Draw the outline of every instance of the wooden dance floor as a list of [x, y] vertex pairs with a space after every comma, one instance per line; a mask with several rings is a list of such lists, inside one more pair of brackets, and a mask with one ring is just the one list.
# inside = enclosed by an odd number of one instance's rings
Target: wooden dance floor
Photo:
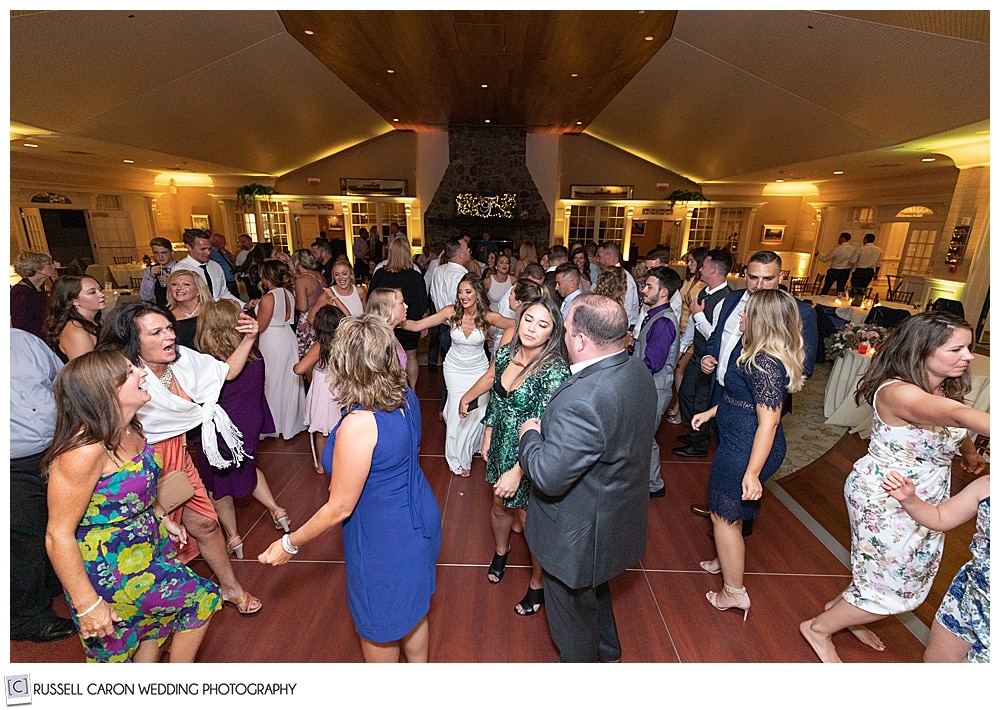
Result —
[[[650, 500], [647, 552], [640, 563], [611, 582], [624, 662], [817, 663], [817, 658], [796, 628], [849, 583], [848, 569], [835, 553], [838, 544], [849, 551], [850, 543], [841, 486], [854, 461], [867, 447], [857, 436], [845, 436], [828, 454], [765, 492], [762, 514], [747, 545], [747, 587], [753, 603], [746, 624], [736, 611], [717, 612], [705, 599], [705, 591], [720, 589], [721, 578], [701, 571], [697, 562], [713, 556], [709, 522], [688, 512], [690, 503], [704, 503], [710, 459], [678, 459], [670, 452], [683, 428], [664, 422], [657, 435], [662, 450], [666, 498]], [[523, 619], [512, 610], [527, 588], [530, 566], [523, 535], [514, 534], [507, 572], [499, 586], [487, 583], [486, 570], [494, 551], [489, 522], [492, 489], [483, 481], [485, 463], [476, 457], [471, 479], [452, 477], [443, 458], [444, 426], [436, 417], [442, 378], [422, 367], [419, 385], [424, 424], [421, 463], [441, 506], [443, 539], [430, 615], [430, 660], [434, 662], [547, 663], [557, 659], [543, 612]], [[244, 586], [263, 600], [263, 610], [255, 617], [242, 617], [229, 605], [215, 615], [197, 660], [204, 662], [311, 662], [326, 663], [361, 662], [360, 648], [347, 607], [340, 527], [307, 545], [290, 564], [277, 568], [261, 566], [255, 557], [279, 536], [263, 508], [249, 497], [236, 505], [247, 558], [233, 563]], [[263, 444], [259, 462], [279, 503], [289, 510], [294, 529], [303, 523], [327, 497], [328, 478], [315, 474], [306, 433], [289, 442], [269, 440]], [[889, 647], [880, 654], [843, 632], [834, 639], [845, 662], [919, 662], [922, 654], [921, 621], [909, 620], [888, 619], [872, 626]], [[929, 599], [915, 616], [928, 626], [941, 596], [958, 567], [969, 558], [968, 545], [975, 525], [971, 522], [947, 535], [946, 558]], [[10, 642], [10, 662], [82, 662], [84, 658], [78, 637], [54, 643]], [[956, 464], [953, 491], [968, 481]], [[810, 529], [798, 517], [815, 520], [823, 529]], [[193, 565], [200, 574], [209, 570], [199, 559]], [[59, 598], [56, 610], [66, 615], [65, 601]]]

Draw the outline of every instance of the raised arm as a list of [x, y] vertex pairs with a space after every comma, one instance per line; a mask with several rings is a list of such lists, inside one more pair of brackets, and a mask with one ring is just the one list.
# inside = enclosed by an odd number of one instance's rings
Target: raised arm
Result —
[[[989, 436], [990, 413], [980, 411], [954, 400], [933, 395], [912, 384], [900, 383], [883, 387], [879, 392], [880, 418], [883, 413], [909, 423], [924, 426], [962, 427], [979, 434]], [[895, 425], [890, 420], [885, 423]]]
[[456, 308], [452, 305], [448, 305], [431, 315], [416, 321], [408, 319], [398, 326], [406, 331], [416, 332], [442, 324], [454, 315]]
[[487, 322], [495, 327], [505, 330], [515, 325], [516, 321], [513, 319], [505, 317], [498, 313], [490, 310], [486, 315]]
[[[228, 369], [226, 380], [233, 380], [239, 375], [245, 365], [254, 345], [259, 329], [257, 320], [244, 313], [240, 313], [236, 329], [245, 336], [226, 362]], [[270, 303], [273, 309], [273, 297]]]

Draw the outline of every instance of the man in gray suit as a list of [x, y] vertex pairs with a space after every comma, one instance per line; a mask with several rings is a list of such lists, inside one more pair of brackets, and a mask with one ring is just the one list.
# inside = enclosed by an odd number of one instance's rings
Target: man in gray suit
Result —
[[540, 419], [530, 419], [520, 428], [520, 464], [535, 486], [528, 504], [525, 532], [527, 542], [543, 568], [549, 630], [563, 662], [619, 661], [621, 656], [608, 581], [641, 558], [646, 548], [649, 460], [656, 423], [657, 394], [651, 373], [638, 358], [630, 358], [624, 347], [630, 324], [622, 306], [606, 296], [586, 292], [575, 298], [567, 315], [565, 338], [573, 375], [554, 394]]

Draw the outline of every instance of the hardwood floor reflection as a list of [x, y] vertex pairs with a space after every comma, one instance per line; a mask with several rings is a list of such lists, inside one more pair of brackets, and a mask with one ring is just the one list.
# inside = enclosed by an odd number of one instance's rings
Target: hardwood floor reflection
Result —
[[[816, 662], [815, 655], [798, 633], [797, 624], [815, 613], [849, 583], [848, 570], [774, 494], [765, 494], [762, 514], [747, 544], [747, 587], [753, 603], [746, 624], [739, 613], [713, 610], [704, 594], [721, 586], [720, 578], [702, 571], [697, 563], [714, 555], [708, 521], [690, 514], [690, 503], [704, 503], [710, 460], [676, 459], [670, 452], [683, 428], [664, 422], [657, 435], [664, 457], [665, 498], [651, 500], [647, 551], [640, 563], [611, 582], [625, 662]], [[436, 419], [442, 375], [431, 375], [424, 366], [418, 388], [425, 424], [420, 462], [438, 499], [443, 518], [443, 540], [430, 616], [430, 659], [437, 662], [553, 662], [558, 654], [549, 637], [544, 609], [532, 617], [517, 617], [512, 608], [526, 591], [530, 570], [524, 536], [514, 534], [507, 572], [500, 585], [488, 585], [485, 572], [493, 553], [489, 520], [491, 489], [483, 480], [485, 465], [478, 457], [468, 480], [450, 475], [443, 457], [444, 425]], [[305, 546], [292, 563], [276, 569], [257, 564], [256, 555], [279, 536], [265, 510], [249, 497], [236, 505], [247, 558], [234, 562], [240, 581], [265, 603], [255, 617], [242, 617], [229, 605], [214, 616], [198, 659], [204, 662], [361, 662], [360, 648], [347, 607], [340, 528]], [[841, 486], [854, 460], [864, 452], [866, 443], [846, 435], [825, 457], [782, 481], [782, 488], [847, 549], [850, 545]], [[326, 499], [328, 479], [313, 472], [309, 441], [303, 433], [290, 442], [267, 440], [259, 460], [279, 503], [288, 510], [295, 529]], [[872, 626], [889, 646], [883, 654], [872, 651], [845, 633], [837, 637], [838, 650], [846, 662], [918, 662], [924, 646], [900, 621], [889, 618]], [[947, 536], [946, 557], [929, 601], [916, 613], [928, 625], [946, 586], [968, 555], [971, 523]], [[11, 662], [80, 662], [84, 659], [78, 638], [47, 644], [10, 642]], [[956, 465], [955, 490], [967, 480]], [[199, 559], [193, 565], [200, 574], [209, 572]], [[56, 608], [65, 615], [65, 602], [59, 598]]]

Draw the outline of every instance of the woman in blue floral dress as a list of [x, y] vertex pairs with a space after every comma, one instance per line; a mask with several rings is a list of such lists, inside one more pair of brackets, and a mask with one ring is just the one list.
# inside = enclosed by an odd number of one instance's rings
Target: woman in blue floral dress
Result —
[[832, 634], [847, 628], [862, 642], [881, 652], [886, 646], [864, 624], [917, 608], [926, 598], [938, 569], [945, 535], [915, 522], [881, 484], [890, 473], [910, 479], [921, 499], [934, 506], [949, 498], [952, 458], [959, 454], [963, 469], [973, 474], [982, 471], [986, 464], [965, 433], [971, 431], [989, 436], [989, 414], [967, 407], [961, 400], [971, 389], [968, 365], [973, 359], [971, 325], [949, 312], [930, 311], [908, 318], [890, 334], [858, 384], [856, 399], [868, 401], [873, 407], [872, 434], [867, 455], [858, 460], [845, 483], [845, 494], [852, 533], [851, 584], [816, 617], [800, 623], [800, 631], [823, 662], [841, 662], [833, 643]]
[[[488, 571], [488, 581], [495, 585], [502, 579], [510, 549], [510, 535], [515, 519], [523, 526], [531, 482], [524, 476], [518, 461], [518, 430], [527, 419], [539, 417], [555, 391], [570, 376], [563, 337], [564, 327], [559, 308], [551, 299], [541, 299], [523, 305], [511, 342], [498, 348], [489, 371], [461, 398], [460, 411], [467, 411], [468, 404], [478, 396], [483, 383], [491, 384], [490, 398], [483, 421], [485, 429], [481, 451], [487, 462], [486, 480], [493, 486], [494, 494], [491, 521], [495, 544], [494, 556]], [[544, 603], [541, 567], [532, 555], [532, 575], [526, 595], [515, 607], [515, 613], [524, 616], [535, 614]]]
[[89, 662], [156, 662], [161, 644], [175, 631], [170, 652], [170, 662], [193, 662], [211, 616], [220, 603], [218, 588], [176, 560], [174, 542], [187, 541], [184, 527], [167, 519], [156, 498], [161, 462], [144, 438], [135, 414], [150, 398], [144, 387], [146, 372], [131, 365], [120, 353], [101, 349], [72, 360], [60, 373], [55, 383], [57, 418], [53, 442], [42, 468], [49, 471], [47, 550], [64, 589]]

